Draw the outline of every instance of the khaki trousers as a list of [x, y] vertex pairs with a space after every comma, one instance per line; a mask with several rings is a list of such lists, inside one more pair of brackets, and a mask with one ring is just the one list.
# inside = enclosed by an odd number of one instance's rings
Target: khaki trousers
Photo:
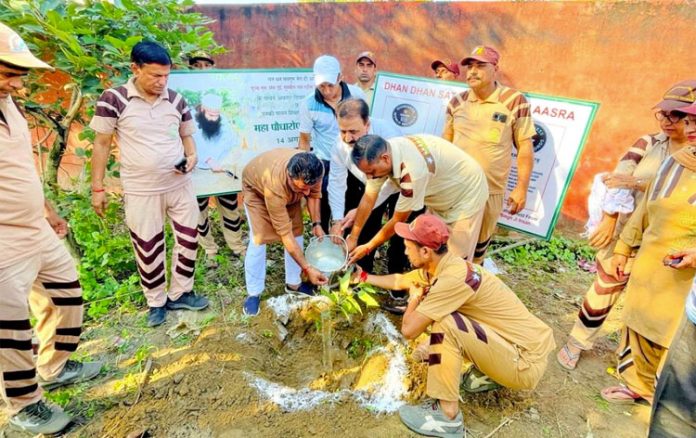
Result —
[[462, 364], [464, 360], [471, 362], [481, 371], [498, 384], [513, 389], [533, 389], [542, 377], [547, 365], [547, 358], [534, 363], [527, 362], [521, 355], [517, 347], [504, 339], [488, 326], [457, 312], [453, 312], [442, 320], [432, 324], [429, 347], [427, 386], [427, 395], [438, 400], [455, 401], [460, 399], [459, 392]]
[[170, 192], [154, 195], [124, 195], [126, 223], [129, 228], [142, 287], [149, 307], [163, 307], [167, 301], [166, 284], [167, 279], [165, 266], [166, 256], [164, 225], [166, 219], [170, 218], [175, 242], [172, 251], [170, 288], [168, 296], [172, 300], [176, 300], [184, 293], [191, 291], [193, 287], [196, 254], [198, 245], [197, 240], [197, 223], [199, 211], [191, 182], [184, 186]]
[[503, 194], [490, 194], [486, 204], [482, 223], [473, 260], [476, 264], [482, 264], [488, 247], [492, 237], [496, 230], [498, 220], [503, 208]]
[[447, 243], [449, 252], [459, 257], [462, 257], [467, 260], [472, 261], [473, 259], [482, 222], [484, 215], [484, 209], [482, 209], [474, 215], [468, 218], [456, 221], [448, 225], [450, 236]]
[[[48, 381], [55, 378], [62, 370], [69, 357], [77, 348], [81, 331], [83, 312], [82, 292], [78, 279], [74, 261], [62, 243], [55, 235], [43, 243], [42, 252], [4, 268], [0, 268], [0, 362], [0, 382], [2, 386], [2, 398], [5, 402], [8, 414], [13, 415], [25, 407], [41, 399], [42, 392], [37, 383], [37, 369], [40, 376]], [[29, 307], [37, 320], [35, 328], [39, 341], [38, 362], [34, 363], [32, 347], [32, 329], [30, 324]]]
[[621, 333], [621, 341], [617, 350], [618, 360], [617, 371], [621, 379], [627, 387], [647, 400], [652, 401], [655, 390], [656, 375], [661, 366], [661, 362], [666, 356], [667, 348], [649, 340], [628, 327], [624, 326]]
[[[570, 334], [578, 346], [585, 350], [591, 349], [609, 313], [617, 301], [620, 295], [625, 289], [628, 279], [618, 281], [610, 275], [610, 264], [613, 254], [615, 242], [598, 251], [596, 257], [597, 272], [595, 280], [586, 293], [578, 317]], [[626, 271], [629, 271], [634, 259], [632, 256], [627, 263]]]
[[[243, 241], [241, 228], [242, 222], [241, 210], [238, 206], [238, 197], [236, 193], [229, 195], [221, 195], [216, 197], [217, 204], [221, 215], [223, 236], [228, 247], [235, 254], [240, 255], [245, 252], [246, 246]], [[209, 257], [215, 256], [219, 250], [218, 246], [215, 242], [212, 231], [212, 223], [209, 219], [209, 197], [198, 198], [199, 215], [197, 228], [199, 237], [199, 244]]]

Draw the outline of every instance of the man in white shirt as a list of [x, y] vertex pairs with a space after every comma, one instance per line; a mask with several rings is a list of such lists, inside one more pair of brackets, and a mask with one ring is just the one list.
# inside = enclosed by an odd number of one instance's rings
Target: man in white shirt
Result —
[[[353, 147], [359, 138], [368, 134], [379, 135], [385, 139], [400, 136], [399, 130], [381, 119], [369, 119], [369, 107], [364, 100], [351, 98], [340, 103], [337, 108], [337, 117], [340, 135], [337, 146], [332, 152], [328, 181], [329, 181], [328, 192], [332, 218], [331, 234], [342, 235], [345, 230], [350, 230], [356, 209], [365, 190], [366, 176], [351, 160], [350, 155]], [[366, 243], [381, 227], [388, 199], [392, 196], [398, 196], [398, 190], [394, 184], [385, 184], [382, 188], [371, 214], [366, 222], [359, 244]], [[407, 266], [402, 246], [398, 245], [388, 251], [391, 264], [402, 259], [400, 266]], [[369, 272], [373, 271], [374, 253], [360, 260], [360, 267]]]
[[321, 207], [322, 227], [326, 232], [329, 228], [330, 210], [328, 200], [328, 178], [331, 154], [338, 144], [338, 126], [336, 118], [336, 108], [341, 101], [354, 97], [365, 99], [364, 93], [358, 87], [344, 83], [339, 61], [334, 56], [322, 55], [315, 60], [313, 68], [315, 87], [314, 92], [307, 96], [300, 102], [299, 109], [300, 123], [298, 149], [312, 152], [321, 160], [324, 167], [324, 178], [322, 182], [322, 196]]

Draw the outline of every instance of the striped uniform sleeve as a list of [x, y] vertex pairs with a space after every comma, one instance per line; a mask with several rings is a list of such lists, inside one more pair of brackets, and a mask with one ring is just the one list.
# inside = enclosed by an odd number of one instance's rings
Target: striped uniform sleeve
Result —
[[653, 145], [656, 140], [653, 136], [645, 135], [637, 140], [626, 152], [618, 162], [614, 170], [615, 173], [627, 175], [632, 175], [638, 165], [645, 155], [649, 147]]
[[468, 98], [468, 91], [466, 91], [456, 95], [448, 102], [445, 115], [446, 117], [442, 136], [445, 140], [452, 141], [454, 134], [454, 113], [459, 106]]
[[116, 88], [108, 89], [103, 92], [97, 101], [96, 106], [95, 113], [89, 125], [95, 131], [102, 134], [112, 134], [115, 130], [117, 123], [128, 103], [126, 87], [122, 86]]
[[182, 95], [172, 90], [169, 90], [169, 100], [181, 116], [181, 123], [179, 127], [179, 133], [182, 138], [193, 135], [197, 129], [194, 122], [191, 110], [186, 101]]
[[512, 116], [511, 127], [512, 127], [514, 143], [517, 145], [526, 140], [532, 139], [536, 134], [534, 122], [531, 116], [531, 105], [525, 96], [520, 91], [515, 91], [504, 103]]

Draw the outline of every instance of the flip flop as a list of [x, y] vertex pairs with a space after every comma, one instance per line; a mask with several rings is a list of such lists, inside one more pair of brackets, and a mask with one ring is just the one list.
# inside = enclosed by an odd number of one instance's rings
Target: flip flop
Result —
[[638, 394], [624, 386], [613, 386], [602, 389], [600, 393], [601, 397], [606, 401], [613, 404], [628, 405], [641, 401], [643, 398]]
[[576, 367], [581, 355], [581, 351], [575, 354], [570, 351], [569, 345], [570, 341], [568, 341], [558, 352], [556, 356], [557, 361], [562, 367], [568, 370], [574, 370]]

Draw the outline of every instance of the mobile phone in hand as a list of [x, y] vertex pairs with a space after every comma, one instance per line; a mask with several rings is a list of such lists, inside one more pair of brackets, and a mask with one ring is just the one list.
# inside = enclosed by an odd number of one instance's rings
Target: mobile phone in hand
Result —
[[666, 266], [673, 267], [681, 263], [683, 259], [683, 257], [679, 257], [673, 258], [670, 256], [666, 256], [663, 260], [663, 264]]
[[187, 168], [187, 159], [188, 158], [184, 157], [173, 167], [179, 171], [183, 173], [186, 173], [187, 171], [186, 166]]

